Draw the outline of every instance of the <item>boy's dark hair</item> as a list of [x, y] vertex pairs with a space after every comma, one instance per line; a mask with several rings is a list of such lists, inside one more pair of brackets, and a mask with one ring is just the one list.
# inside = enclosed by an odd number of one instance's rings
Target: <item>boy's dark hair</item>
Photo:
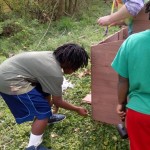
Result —
[[145, 8], [146, 6], [145, 10], [145, 13], [149, 13], [149, 21], [150, 19], [150, 1], [147, 2]]
[[79, 69], [80, 67], [82, 68], [87, 66], [88, 64], [88, 59], [89, 57], [87, 53], [84, 48], [76, 44], [70, 43], [66, 44], [65, 44], [57, 48], [53, 53], [58, 61], [59, 61], [60, 64], [64, 64], [68, 66], [68, 68], [70, 68], [74, 70], [75, 71]]

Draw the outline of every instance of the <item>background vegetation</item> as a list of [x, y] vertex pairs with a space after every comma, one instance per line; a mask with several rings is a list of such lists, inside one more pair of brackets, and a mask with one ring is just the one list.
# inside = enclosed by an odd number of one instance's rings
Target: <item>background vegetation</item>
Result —
[[[53, 51], [57, 47], [65, 43], [72, 42], [77, 43], [84, 46], [89, 54], [90, 56], [90, 49], [91, 45], [99, 43], [104, 37], [105, 28], [99, 27], [96, 22], [97, 18], [110, 13], [111, 7], [111, 0], [85, 0], [81, 1], [75, 0], [46, 0], [41, 1], [39, 0], [18, 0], [14, 1], [8, 0], [0, 1], [0, 62], [14, 54], [23, 51], [30, 51], [49, 50]], [[87, 104], [83, 104], [82, 100], [90, 91], [91, 78], [90, 77], [90, 61], [87, 69], [81, 70], [70, 76], [65, 77], [75, 85], [73, 89], [68, 89], [64, 94], [64, 98], [70, 102], [77, 105], [82, 105], [89, 110], [89, 115], [86, 119], [73, 112], [60, 109], [59, 113], [66, 114], [67, 118], [63, 121], [57, 124], [50, 126], [48, 126], [44, 136], [44, 143], [47, 147], [51, 147], [55, 150], [128, 150], [128, 141], [120, 139], [115, 126], [93, 121], [91, 114], [91, 106]], [[0, 98], [0, 150], [21, 150], [26, 147], [30, 133], [31, 126], [31, 122], [18, 125], [15, 123], [14, 119], [5, 103]], [[109, 28], [109, 35], [118, 30], [117, 26]], [[7, 13], [4, 13], [4, 6], [7, 7]]]

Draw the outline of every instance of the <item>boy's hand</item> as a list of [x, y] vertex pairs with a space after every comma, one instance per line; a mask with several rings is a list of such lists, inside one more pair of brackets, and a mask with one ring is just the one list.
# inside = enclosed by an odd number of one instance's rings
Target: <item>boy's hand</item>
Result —
[[97, 23], [101, 26], [107, 26], [111, 24], [110, 18], [111, 19], [110, 15], [107, 16], [101, 17], [97, 20]]
[[124, 104], [118, 104], [116, 110], [118, 115], [119, 115], [121, 120], [124, 121], [125, 120], [126, 112]]
[[79, 115], [83, 116], [87, 116], [88, 115], [88, 111], [82, 107], [78, 107], [77, 112]]

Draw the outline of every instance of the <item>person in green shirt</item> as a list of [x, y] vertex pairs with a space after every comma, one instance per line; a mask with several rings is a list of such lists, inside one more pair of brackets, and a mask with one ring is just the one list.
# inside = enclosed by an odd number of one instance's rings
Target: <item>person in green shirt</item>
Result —
[[[121, 46], [117, 54], [112, 63], [112, 68], [117, 72], [119, 77], [118, 84], [118, 99], [117, 112], [121, 119], [122, 120], [126, 119], [126, 122], [127, 130], [130, 142], [130, 150], [149, 150], [150, 148], [150, 30], [147, 30], [142, 32], [134, 34], [128, 37]], [[126, 107], [126, 110], [123, 108]]]
[[25, 52], [14, 56], [4, 61], [0, 66], [0, 94], [8, 106], [16, 121], [19, 124], [23, 123], [27, 121], [33, 121], [29, 142], [26, 150], [47, 150], [49, 149], [41, 145], [44, 132], [49, 120], [52, 116], [51, 107], [46, 97], [51, 94], [52, 98], [53, 104], [58, 107], [77, 112], [81, 116], [88, 116], [88, 112], [84, 107], [74, 105], [62, 99], [62, 94], [63, 74], [71, 74], [79, 69], [87, 66], [89, 57], [87, 53], [84, 48], [76, 44], [70, 43], [61, 46], [57, 48], [54, 52], [50, 51], [41, 51]]

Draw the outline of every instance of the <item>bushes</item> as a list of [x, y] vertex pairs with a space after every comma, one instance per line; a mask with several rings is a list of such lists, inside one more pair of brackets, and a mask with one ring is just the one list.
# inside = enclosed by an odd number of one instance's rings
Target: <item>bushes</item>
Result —
[[[79, 12], [80, 9], [84, 9], [88, 7], [89, 4], [90, 6], [90, 0], [78, 1], [80, 0], [15, 0], [17, 1], [9, 0], [3, 0], [3, 8], [4, 6], [8, 8], [9, 8], [9, 10], [15, 13], [18, 13], [21, 17], [25, 16], [30, 17], [34, 19], [38, 19], [39, 21], [43, 23], [49, 21], [50, 19], [55, 20], [59, 19], [63, 16], [67, 15], [71, 16]], [[2, 10], [4, 11], [6, 11], [1, 8], [1, 9], [0, 9], [2, 13]]]
[[13, 35], [18, 32], [22, 30], [22, 27], [16, 22], [13, 21], [15, 20], [11, 20], [9, 19], [4, 22], [0, 23], [0, 36], [8, 37]]
[[11, 18], [13, 19], [7, 19], [6, 21], [2, 22], [0, 22], [0, 37], [2, 41], [0, 45], [0, 51], [2, 56], [2, 53], [5, 57], [9, 57], [10, 54], [15, 53], [20, 50], [24, 50], [25, 49], [34, 42], [33, 38], [36, 38], [36, 36], [34, 36], [36, 32], [36, 28], [34, 28], [34, 26], [38, 27], [39, 26], [39, 22], [36, 20], [30, 20], [30, 24], [23, 19], [17, 19]]

